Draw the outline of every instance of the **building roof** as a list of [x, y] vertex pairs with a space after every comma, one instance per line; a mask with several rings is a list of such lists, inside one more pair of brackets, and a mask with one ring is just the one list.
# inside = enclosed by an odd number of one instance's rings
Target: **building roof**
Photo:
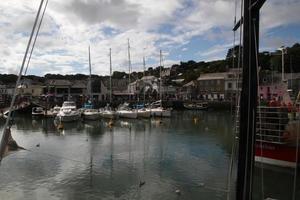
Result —
[[70, 81], [69, 80], [59, 79], [51, 79], [53, 80], [48, 80], [47, 79], [46, 84], [49, 84], [51, 86], [70, 86], [72, 85]]
[[182, 86], [182, 87], [186, 87], [195, 86], [195, 84], [196, 86], [195, 81], [191, 81], [189, 82]]
[[143, 80], [152, 80], [157, 78], [154, 76], [144, 76], [140, 79]]
[[201, 74], [199, 78], [197, 79], [198, 81], [203, 80], [212, 80], [225, 79], [227, 77], [228, 73], [229, 72], [224, 72], [220, 73], [211, 73]]

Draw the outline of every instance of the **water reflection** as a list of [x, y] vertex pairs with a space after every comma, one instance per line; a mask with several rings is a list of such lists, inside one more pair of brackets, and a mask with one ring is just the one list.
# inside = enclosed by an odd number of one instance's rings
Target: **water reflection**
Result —
[[[0, 168], [0, 199], [92, 199], [160, 199], [226, 199], [227, 176], [231, 147], [232, 124], [229, 112], [174, 112], [174, 116], [169, 119], [153, 119], [129, 120], [123, 119], [115, 120], [112, 127], [107, 125], [109, 121], [105, 120], [70, 123], [65, 123], [62, 130], [58, 130], [52, 119], [32, 119], [31, 117], [17, 116], [12, 129], [13, 135], [20, 145], [31, 151], [22, 151], [5, 158]], [[271, 171], [266, 180], [266, 184], [272, 185], [272, 176], [276, 175]], [[175, 193], [175, 189], [180, 189], [182, 194], [179, 198]], [[259, 183], [255, 187], [259, 192]], [[146, 183], [140, 187], [140, 182]], [[272, 187], [267, 187], [270, 193]], [[0, 120], [0, 127], [4, 122]], [[39, 148], [35, 144], [40, 144]], [[258, 194], [257, 199], [261, 199]]]

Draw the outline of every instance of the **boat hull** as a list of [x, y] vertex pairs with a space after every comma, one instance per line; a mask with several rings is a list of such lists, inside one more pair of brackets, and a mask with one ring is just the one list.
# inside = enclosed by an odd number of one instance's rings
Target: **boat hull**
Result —
[[[297, 165], [297, 160], [300, 161], [300, 157], [298, 153], [298, 160], [296, 156], [297, 148], [298, 147], [285, 144], [281, 144], [262, 142], [263, 143], [257, 142], [256, 141], [255, 156], [255, 161], [257, 162], [261, 162], [267, 164], [279, 166], [284, 167], [288, 167], [295, 168]], [[299, 148], [298, 151], [300, 150]]]
[[96, 113], [92, 113], [94, 114], [83, 114], [83, 118], [86, 120], [96, 120], [100, 118], [100, 114]]
[[146, 110], [139, 110], [137, 113], [138, 118], [150, 118], [151, 116], [151, 112]]
[[151, 109], [151, 116], [156, 117], [171, 117], [171, 110], [157, 109]]
[[120, 118], [124, 118], [135, 119], [137, 118], [137, 112], [117, 112], [117, 113]]
[[101, 113], [102, 118], [109, 119], [115, 119], [116, 118], [116, 114], [113, 112], [105, 112]]
[[60, 121], [63, 122], [70, 122], [79, 120], [81, 118], [79, 114], [77, 115], [59, 115], [57, 116]]

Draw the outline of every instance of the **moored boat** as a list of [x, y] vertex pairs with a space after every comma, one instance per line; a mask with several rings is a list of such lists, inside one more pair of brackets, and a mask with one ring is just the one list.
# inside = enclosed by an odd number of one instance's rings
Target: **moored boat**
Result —
[[[255, 151], [255, 161], [277, 166], [286, 167], [296, 167], [300, 160], [300, 154], [297, 153], [300, 149], [298, 146], [299, 142], [299, 137], [300, 123], [299, 119], [293, 117], [289, 118], [289, 110], [287, 107], [277, 106], [262, 106], [258, 108], [257, 125], [257, 129]], [[292, 114], [292, 117], [297, 115]]]
[[117, 116], [121, 118], [125, 118], [136, 119], [137, 117], [137, 110], [133, 110], [129, 108], [129, 104], [128, 103], [124, 103], [124, 104], [120, 106], [116, 112]]
[[192, 102], [190, 103], [184, 103], [183, 105], [186, 109], [193, 110], [204, 110], [208, 109], [208, 103], [206, 102]]
[[32, 116], [36, 117], [35, 116], [37, 117], [40, 116], [44, 116], [45, 111], [44, 108], [40, 107], [33, 107], [32, 110]]
[[57, 118], [62, 122], [68, 122], [80, 120], [81, 116], [80, 112], [76, 109], [76, 105], [75, 102], [71, 101], [65, 101], [62, 106], [58, 114], [57, 113]]

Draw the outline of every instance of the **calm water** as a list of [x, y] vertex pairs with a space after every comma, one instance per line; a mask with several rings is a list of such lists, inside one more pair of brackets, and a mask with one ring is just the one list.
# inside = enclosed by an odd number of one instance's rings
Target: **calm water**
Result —
[[[19, 151], [5, 158], [0, 167], [0, 199], [6, 200], [13, 199], [111, 199], [190, 199], [226, 199], [227, 180], [232, 140], [232, 121], [229, 112], [188, 112], [174, 112], [172, 119], [152, 120], [117, 120], [111, 129], [107, 127], [107, 121], [70, 123], [64, 125], [64, 131], [58, 131], [55, 127], [53, 120], [32, 119], [31, 116], [17, 116], [12, 130], [13, 136], [20, 145], [27, 149], [27, 151]], [[271, 197], [281, 199], [291, 199], [293, 183], [293, 170], [269, 167], [264, 169], [264, 183], [265, 197]], [[261, 199], [261, 186], [260, 169], [256, 167], [254, 199]], [[178, 188], [181, 192], [180, 196], [175, 193]], [[139, 187], [140, 181], [145, 182], [143, 186]], [[0, 121], [1, 128], [5, 121]]]

